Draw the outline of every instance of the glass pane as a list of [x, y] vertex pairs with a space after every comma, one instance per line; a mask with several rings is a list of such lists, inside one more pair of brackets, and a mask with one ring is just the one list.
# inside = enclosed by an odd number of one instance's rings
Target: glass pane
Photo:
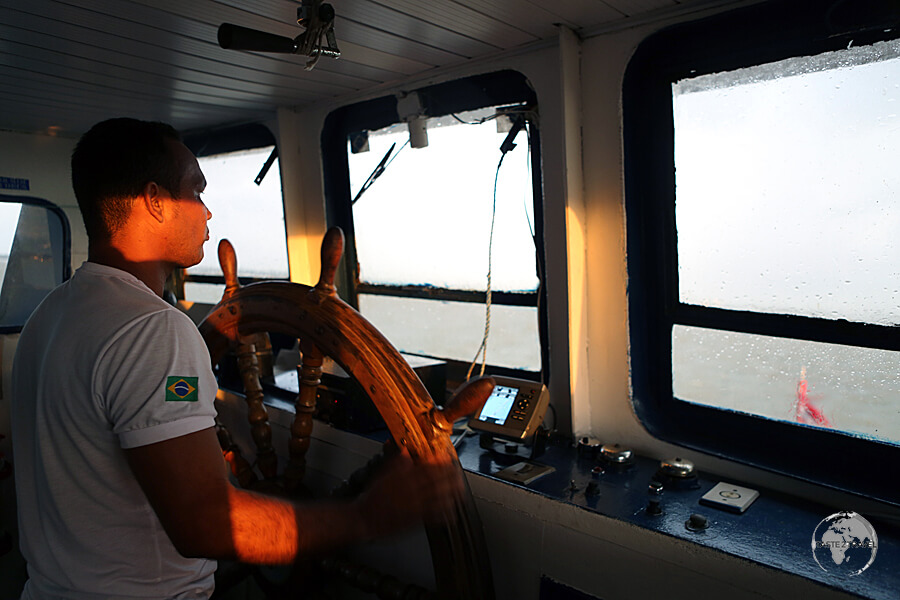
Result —
[[202, 199], [214, 216], [209, 222], [210, 240], [204, 245], [204, 261], [188, 270], [188, 274], [222, 276], [217, 256], [218, 242], [225, 237], [234, 245], [237, 255], [238, 274], [247, 277], [272, 278], [287, 278], [289, 274], [280, 171], [277, 158], [259, 187], [254, 181], [273, 148], [269, 147], [198, 158], [201, 168], [207, 180], [207, 186]]
[[185, 299], [191, 302], [195, 302], [205, 304], [216, 304], [221, 300], [225, 290], [225, 284], [210, 284], [185, 281], [184, 286], [184, 291]]
[[715, 330], [675, 325], [672, 337], [673, 394], [680, 400], [786, 421], [801, 423], [879, 439], [896, 444], [900, 443], [900, 413], [897, 409], [897, 400], [900, 396], [900, 353], [889, 351]]
[[35, 308], [52, 289], [61, 283], [67, 267], [62, 260], [66, 253], [64, 237], [65, 226], [59, 214], [41, 206], [13, 202], [0, 204], [0, 257], [0, 327], [18, 328], [23, 326]]
[[[407, 144], [409, 134], [405, 123], [369, 134], [369, 152], [348, 155], [352, 195], [356, 195], [393, 143], [395, 157], [382, 174], [352, 207], [361, 280], [368, 283], [392, 285], [427, 285], [449, 289], [485, 290], [493, 203], [494, 181], [501, 155], [499, 149], [508, 132], [498, 132], [497, 121], [491, 119], [476, 125], [464, 124], [452, 116], [427, 120], [428, 147], [413, 149]], [[497, 184], [496, 214], [492, 253], [492, 290], [534, 291], [538, 284], [533, 236], [533, 193], [526, 133], [522, 130], [516, 138], [517, 147], [504, 157]], [[495, 113], [490, 110], [458, 114], [460, 120], [473, 122]]]
[[19, 218], [19, 214], [22, 206], [20, 203], [0, 203], [0, 282], [2, 282], [5, 274]]
[[673, 85], [679, 292], [681, 302], [730, 309], [789, 314], [889, 325], [900, 323], [900, 251], [895, 243], [900, 226], [900, 116], [900, 42], [892, 41], [809, 57], [801, 57], [757, 67], [683, 80]]
[[[471, 362], [479, 348], [484, 332], [485, 307], [481, 304], [364, 294], [359, 294], [360, 310], [399, 350], [410, 353]], [[534, 307], [491, 305], [491, 332], [488, 340], [487, 353], [487, 364], [538, 372], [541, 366], [537, 311]]]

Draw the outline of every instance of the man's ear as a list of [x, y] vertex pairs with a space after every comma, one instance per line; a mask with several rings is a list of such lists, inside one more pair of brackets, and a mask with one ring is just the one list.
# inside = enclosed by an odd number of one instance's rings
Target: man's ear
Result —
[[155, 182], [151, 181], [144, 186], [141, 199], [145, 209], [151, 217], [160, 223], [164, 222], [164, 208], [163, 203], [167, 195], [165, 190], [161, 186]]

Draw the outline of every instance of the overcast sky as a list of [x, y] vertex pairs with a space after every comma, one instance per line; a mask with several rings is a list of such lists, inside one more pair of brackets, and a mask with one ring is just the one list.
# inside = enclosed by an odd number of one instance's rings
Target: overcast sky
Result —
[[[508, 133], [498, 131], [494, 120], [477, 125], [467, 125], [442, 119], [441, 127], [430, 122], [427, 148], [414, 149], [407, 145], [379, 178], [359, 200], [353, 209], [361, 276], [364, 281], [388, 284], [416, 283], [459, 289], [485, 289], [495, 176], [501, 156], [500, 147]], [[533, 205], [528, 146], [524, 130], [518, 134], [515, 148], [504, 157], [497, 186], [497, 208], [492, 255], [492, 289], [533, 290], [537, 287], [534, 243], [532, 239]], [[404, 123], [370, 136], [368, 152], [350, 156], [351, 196], [355, 195], [392, 144], [396, 143], [395, 154], [410, 136]]]

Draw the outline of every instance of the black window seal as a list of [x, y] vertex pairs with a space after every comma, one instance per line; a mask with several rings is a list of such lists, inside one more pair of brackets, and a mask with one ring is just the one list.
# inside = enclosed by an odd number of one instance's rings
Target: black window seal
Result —
[[895, 2], [880, 0], [865, 2], [872, 27], [841, 15], [845, 1], [826, 3], [806, 0], [768, 2], [666, 29], [644, 40], [627, 67], [623, 87], [623, 118], [629, 314], [633, 403], [638, 417], [654, 436], [669, 442], [793, 477], [894, 504], [900, 504], [900, 491], [882, 467], [900, 461], [900, 446], [865, 438], [679, 401], [672, 396], [671, 329], [677, 324], [891, 350], [900, 350], [900, 328], [787, 315], [753, 313], [693, 306], [679, 302], [676, 248], [673, 135], [671, 83], [683, 78], [767, 63], [795, 56], [812, 55], [899, 37], [900, 13]]
[[[367, 294], [449, 301], [478, 303], [483, 304], [486, 300], [486, 292], [440, 288], [429, 286], [407, 285], [403, 286], [375, 284], [359, 282], [357, 288], [357, 294]], [[504, 292], [492, 291], [492, 304], [536, 307], [538, 292]]]
[[[184, 283], [213, 284], [225, 284], [225, 280], [223, 275], [205, 275], [185, 274]], [[242, 285], [267, 281], [288, 281], [288, 278], [268, 278], [258, 277], [238, 276]]]
[[188, 132], [183, 135], [183, 142], [197, 158], [277, 145], [276, 138], [266, 126], [260, 123], [247, 123], [243, 124]]

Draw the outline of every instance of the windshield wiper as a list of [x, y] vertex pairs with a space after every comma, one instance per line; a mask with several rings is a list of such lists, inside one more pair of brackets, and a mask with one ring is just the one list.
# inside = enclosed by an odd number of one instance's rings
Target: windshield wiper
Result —
[[408, 139], [389, 162], [389, 159], [397, 143], [393, 143], [379, 163], [364, 183], [359, 191], [351, 201], [351, 206], [356, 203], [365, 191], [373, 184], [375, 180], [383, 174], [387, 167], [409, 142]]

